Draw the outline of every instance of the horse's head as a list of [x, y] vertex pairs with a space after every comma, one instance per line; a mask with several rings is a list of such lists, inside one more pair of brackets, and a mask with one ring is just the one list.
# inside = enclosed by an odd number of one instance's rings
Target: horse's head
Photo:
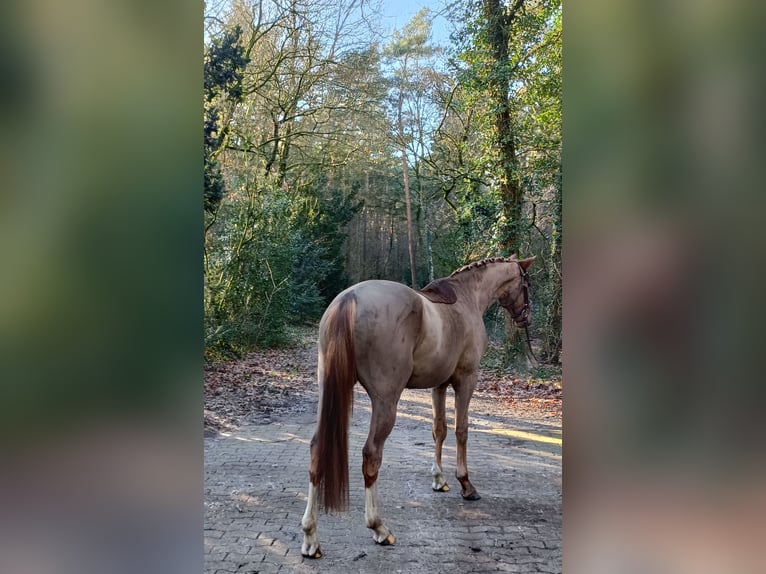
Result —
[[536, 258], [534, 256], [529, 258], [517, 261], [518, 277], [508, 283], [508, 288], [498, 297], [498, 303], [508, 311], [517, 327], [528, 327], [531, 322], [531, 313], [529, 297], [529, 282], [526, 270]]

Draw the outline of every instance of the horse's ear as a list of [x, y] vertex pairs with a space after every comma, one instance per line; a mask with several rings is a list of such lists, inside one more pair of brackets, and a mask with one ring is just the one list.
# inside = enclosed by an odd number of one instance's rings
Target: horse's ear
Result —
[[526, 259], [519, 260], [518, 262], [521, 267], [526, 271], [527, 269], [532, 263], [536, 258], [536, 256], [533, 256]]

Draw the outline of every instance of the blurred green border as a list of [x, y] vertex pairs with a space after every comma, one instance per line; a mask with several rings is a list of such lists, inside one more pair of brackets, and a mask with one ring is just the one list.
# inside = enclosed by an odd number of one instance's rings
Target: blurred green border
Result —
[[25, 437], [76, 426], [89, 420], [157, 413], [160, 418], [179, 413], [200, 417], [202, 392], [201, 229], [202, 6], [185, 2], [78, 1], [64, 3], [34, 0], [3, 5], [0, 69], [3, 78], [0, 143], [0, 383], [3, 395], [1, 424]]

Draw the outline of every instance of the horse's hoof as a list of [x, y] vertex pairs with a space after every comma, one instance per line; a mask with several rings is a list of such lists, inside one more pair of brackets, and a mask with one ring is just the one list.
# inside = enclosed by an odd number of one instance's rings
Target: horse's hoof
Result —
[[383, 546], [387, 546], [394, 545], [395, 543], [395, 539], [394, 535], [390, 533], [383, 541], [379, 542], [379, 544]]
[[321, 551], [318, 547], [315, 552], [312, 554], [306, 553], [302, 553], [302, 556], [312, 559], [318, 559], [322, 557], [322, 555]]
[[433, 488], [434, 491], [439, 492], [446, 492], [450, 491], [450, 488], [447, 483], [444, 483], [441, 487], [435, 488]]
[[389, 532], [387, 536], [381, 540], [377, 540], [377, 535], [373, 535], [373, 538], [376, 543], [382, 546], [389, 546], [395, 544], [395, 538], [393, 534]]
[[474, 490], [474, 491], [466, 495], [467, 494], [462, 494], [463, 499], [467, 500], [474, 501], [481, 499], [481, 497], [478, 493], [478, 492]]

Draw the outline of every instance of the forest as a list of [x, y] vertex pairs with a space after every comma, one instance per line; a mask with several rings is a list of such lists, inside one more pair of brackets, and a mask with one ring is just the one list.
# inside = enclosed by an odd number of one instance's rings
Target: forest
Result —
[[[447, 42], [434, 42], [432, 26], [437, 13], [425, 8], [394, 33], [382, 29], [380, 5], [366, 0], [224, 0], [206, 2], [204, 25], [204, 289], [205, 359], [234, 358], [252, 349], [289, 344], [293, 325], [314, 325], [332, 298], [347, 286], [366, 279], [389, 279], [419, 288], [469, 262], [496, 255], [537, 256], [530, 270], [533, 348], [539, 361], [554, 365], [561, 363], [562, 277], [562, 175], [561, 170], [562, 8], [560, 0], [458, 0], [442, 6], [439, 16], [448, 20], [451, 32]], [[505, 363], [511, 365], [523, 350], [521, 337], [494, 307], [485, 317], [490, 335], [505, 346]]]

